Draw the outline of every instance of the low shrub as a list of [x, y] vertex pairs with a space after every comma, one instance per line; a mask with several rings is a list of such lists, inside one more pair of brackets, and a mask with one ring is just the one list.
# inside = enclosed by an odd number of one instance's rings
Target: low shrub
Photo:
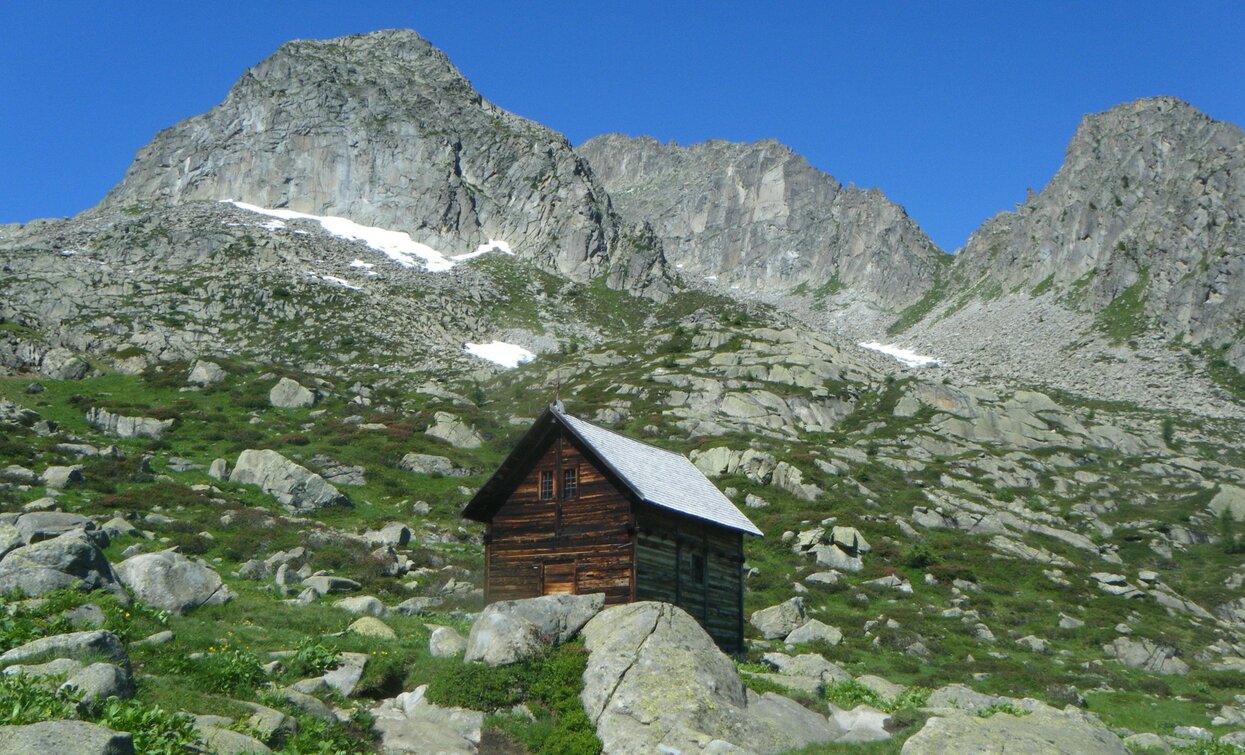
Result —
[[167, 671], [192, 679], [202, 689], [229, 695], [252, 697], [256, 689], [267, 683], [267, 676], [258, 657], [250, 651], [226, 645], [209, 648], [209, 652], [194, 658], [179, 656], [164, 659], [162, 664]]
[[581, 642], [573, 642], [539, 657], [507, 666], [498, 667], [454, 662], [444, 666], [428, 685], [428, 699], [436, 704], [471, 708], [488, 712], [507, 709], [521, 702], [529, 706], [537, 720], [533, 723], [513, 716], [496, 716], [490, 721], [520, 743], [532, 755], [598, 755], [602, 746], [579, 700], [587, 657]]
[[287, 675], [296, 678], [302, 678], [318, 676], [337, 666], [340, 661], [341, 655], [339, 651], [310, 638], [304, 638], [297, 647], [294, 656], [288, 659], [285, 664]]
[[[158, 707], [135, 700], [108, 699], [81, 717], [116, 731], [131, 733], [136, 752], [158, 755], [183, 755], [193, 747], [203, 744], [195, 729], [193, 720], [189, 715], [167, 712]], [[59, 692], [43, 684], [40, 679], [23, 675], [0, 674], [0, 725], [24, 725], [45, 721], [79, 718], [76, 692]]]

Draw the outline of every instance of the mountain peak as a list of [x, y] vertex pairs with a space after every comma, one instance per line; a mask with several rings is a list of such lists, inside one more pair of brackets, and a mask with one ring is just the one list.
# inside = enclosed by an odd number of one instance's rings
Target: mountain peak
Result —
[[386, 30], [326, 40], [303, 40], [287, 43], [240, 78], [220, 105], [159, 133], [137, 156], [121, 183], [101, 202], [104, 207], [228, 200], [322, 216], [340, 216], [364, 225], [404, 232], [447, 255], [467, 253], [490, 240], [506, 241], [520, 256], [580, 281], [620, 267], [609, 257], [621, 234], [607, 196], [563, 135], [486, 102], [440, 50], [410, 30]]

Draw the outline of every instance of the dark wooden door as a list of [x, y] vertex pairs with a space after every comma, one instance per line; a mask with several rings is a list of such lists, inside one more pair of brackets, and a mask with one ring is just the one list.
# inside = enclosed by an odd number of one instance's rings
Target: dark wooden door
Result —
[[543, 594], [547, 595], [554, 594], [576, 594], [576, 564], [572, 562], [554, 562], [544, 564], [543, 571]]

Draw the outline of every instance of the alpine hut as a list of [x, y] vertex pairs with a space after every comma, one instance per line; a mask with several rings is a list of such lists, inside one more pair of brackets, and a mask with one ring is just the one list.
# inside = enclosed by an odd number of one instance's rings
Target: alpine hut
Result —
[[758, 528], [684, 456], [624, 436], [566, 413], [559, 401], [547, 408], [464, 509], [463, 516], [485, 524], [485, 602], [563, 593], [604, 593], [607, 605], [644, 600], [664, 601], [677, 605], [696, 618], [725, 652], [736, 652], [743, 648], [743, 534], [762, 535]]

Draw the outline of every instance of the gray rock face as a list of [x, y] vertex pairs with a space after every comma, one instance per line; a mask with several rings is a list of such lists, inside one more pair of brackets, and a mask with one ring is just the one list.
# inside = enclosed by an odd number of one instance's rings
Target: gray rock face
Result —
[[509, 241], [519, 255], [580, 281], [611, 271], [622, 277], [647, 277], [660, 267], [660, 254], [644, 256], [628, 249], [606, 195], [562, 135], [504, 111], [483, 99], [442, 53], [412, 31], [390, 30], [323, 41], [290, 41], [241, 77], [220, 106], [163, 131], [139, 153], [122, 182], [105, 197], [103, 207], [122, 208], [138, 202], [183, 203], [198, 200], [236, 199], [264, 207], [280, 207], [320, 215], [342, 216], [363, 224], [404, 232], [448, 255], [468, 253], [492, 239]]
[[836, 724], [788, 699], [772, 694], [759, 696], [746, 690], [731, 660], [721, 653], [706, 632], [684, 611], [664, 603], [642, 602], [612, 607], [596, 615], [582, 631], [589, 654], [581, 700], [607, 752], [623, 755], [659, 752], [700, 753], [715, 739], [757, 753], [775, 753], [836, 739], [844, 733]]
[[1001, 712], [984, 719], [972, 714], [958, 713], [930, 718], [922, 729], [906, 741], [902, 750], [903, 755], [931, 755], [951, 752], [978, 755], [1003, 752], [1030, 755], [1101, 753], [1105, 755], [1126, 755], [1130, 752], [1120, 739], [1095, 718], [1071, 706], [1062, 711], [1040, 704], [1024, 717]]
[[246, 450], [241, 453], [229, 477], [231, 482], [254, 484], [273, 496], [289, 510], [296, 513], [312, 512], [330, 506], [351, 505], [349, 499], [321, 477], [307, 469], [287, 459], [278, 452], [270, 450]]
[[55, 753], [59, 755], [135, 755], [131, 734], [117, 732], [98, 725], [79, 721], [48, 721], [24, 726], [0, 726], [0, 755], [31, 755], [35, 753]]
[[142, 438], [157, 440], [174, 425], [174, 419], [162, 420], [154, 418], [123, 416], [98, 407], [92, 407], [87, 413], [86, 422], [105, 434], [123, 438]]
[[496, 602], [487, 606], [474, 623], [468, 637], [465, 656], [465, 661], [483, 661], [493, 666], [512, 663], [540, 652], [552, 645], [565, 642], [575, 635], [604, 605], [604, 594], [586, 595], [551, 595], [522, 600]]
[[272, 406], [279, 408], [305, 408], [314, 405], [316, 401], [316, 394], [292, 379], [283, 377], [274, 385], [269, 394], [269, 400]]
[[222, 582], [218, 574], [203, 562], [191, 560], [173, 550], [135, 556], [117, 565], [116, 572], [122, 582], [143, 602], [179, 615], [202, 605], [217, 605], [225, 603], [235, 597], [233, 592]]
[[[1140, 300], [1144, 316], [1156, 323], [1164, 335], [1219, 345], [1237, 344], [1245, 306], [1245, 254], [1245, 134], [1235, 125], [1215, 121], [1178, 99], [1160, 97], [1128, 103], [1084, 118], [1069, 144], [1063, 166], [1046, 187], [1012, 213], [1002, 213], [987, 221], [956, 256], [957, 278], [979, 285], [983, 279], [1008, 291], [1035, 288], [1042, 283], [1058, 292], [1070, 291], [1074, 282], [1086, 278], [1078, 304], [1092, 312], [1100, 312], [1127, 291]], [[1228, 355], [1239, 368], [1245, 367], [1245, 350], [1237, 348]]]
[[941, 267], [951, 261], [902, 210], [879, 191], [844, 187], [781, 144], [771, 140], [745, 144], [717, 140], [686, 147], [612, 134], [589, 139], [576, 150], [589, 161], [625, 219], [648, 222], [661, 240], [668, 260], [689, 278], [713, 277], [721, 284], [759, 292], [785, 292], [830, 294], [846, 285], [857, 296], [886, 309], [901, 308], [920, 298], [934, 281]]

